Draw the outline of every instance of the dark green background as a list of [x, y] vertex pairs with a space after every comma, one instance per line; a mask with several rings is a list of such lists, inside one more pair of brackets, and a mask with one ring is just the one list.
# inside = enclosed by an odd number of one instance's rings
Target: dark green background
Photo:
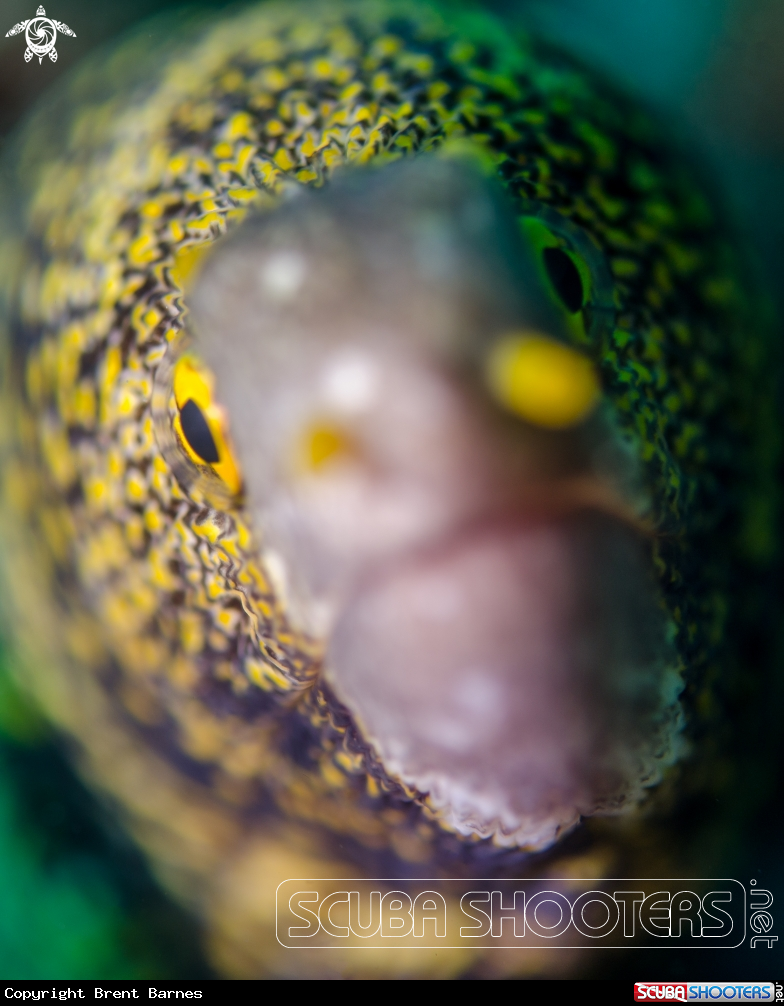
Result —
[[[119, 978], [210, 977], [210, 971], [199, 950], [199, 927], [160, 892], [139, 854], [70, 770], [66, 748], [0, 680], [0, 978]], [[730, 209], [740, 232], [748, 238], [777, 301], [784, 295], [784, 0], [491, 0], [483, 5], [511, 20], [522, 20], [590, 63], [657, 110], [676, 137], [702, 161]], [[0, 2], [0, 137], [9, 134], [40, 95], [88, 53], [159, 12], [179, 10], [180, 5], [139, 0], [131, 5], [103, 0], [44, 0], [48, 15], [69, 24], [77, 38], [58, 36], [58, 61], [23, 62], [24, 37], [1, 37], [14, 23], [33, 17], [39, 0]], [[769, 980], [781, 974], [782, 949], [735, 950], [721, 953], [693, 950], [604, 955], [596, 961], [595, 977], [708, 980]], [[747, 884], [751, 877], [784, 899], [784, 866], [781, 853], [784, 799], [780, 766], [767, 767], [765, 804], [756, 818], [745, 823], [745, 838], [733, 855], [732, 875]], [[782, 672], [773, 666], [759, 695], [759, 730], [781, 732]], [[778, 922], [783, 906], [775, 899], [772, 912]], [[204, 10], [221, 10], [228, 4], [200, 4]], [[152, 21], [151, 36], [165, 29]]]

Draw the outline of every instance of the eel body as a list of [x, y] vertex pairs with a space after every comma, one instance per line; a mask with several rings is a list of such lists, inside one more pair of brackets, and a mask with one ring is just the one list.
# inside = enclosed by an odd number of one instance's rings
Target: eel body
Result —
[[[720, 747], [741, 672], [739, 602], [771, 552], [776, 449], [765, 324], [750, 289], [745, 266], [709, 195], [640, 109], [580, 67], [476, 11], [402, 0], [268, 4], [208, 25], [192, 25], [146, 54], [146, 35], [93, 62], [30, 120], [5, 162], [13, 184], [3, 227], [3, 561], [9, 630], [18, 644], [19, 679], [75, 745], [82, 772], [119, 812], [166, 886], [207, 921], [210, 954], [220, 970], [235, 977], [324, 972], [324, 959], [287, 953], [274, 939], [275, 887], [287, 877], [665, 876], [694, 862], [694, 849], [667, 824], [680, 808], [728, 785]], [[463, 775], [439, 783], [453, 734], [430, 759], [432, 717], [404, 750], [394, 743], [422, 706], [441, 701], [423, 684], [432, 654], [398, 638], [372, 605], [397, 605], [394, 578], [368, 590], [358, 625], [339, 622], [334, 645], [295, 607], [264, 533], [255, 455], [255, 399], [241, 391], [244, 367], [265, 401], [275, 401], [274, 361], [247, 349], [258, 292], [242, 270], [261, 261], [270, 297], [299, 287], [295, 244], [337, 285], [296, 300], [300, 329], [330, 331], [379, 312], [368, 290], [384, 275], [398, 292], [389, 314], [410, 327], [405, 294], [463, 306], [502, 334], [525, 328], [502, 275], [511, 258], [486, 271], [466, 235], [454, 237], [454, 259], [477, 286], [405, 269], [405, 223], [423, 218], [430, 198], [447, 217], [475, 196], [492, 208], [487, 240], [517, 241], [559, 348], [591, 363], [602, 401], [572, 432], [522, 412], [534, 457], [549, 449], [568, 473], [561, 496], [545, 463], [546, 502], [571, 520], [564, 547], [588, 568], [585, 593], [603, 597], [600, 615], [620, 666], [605, 689], [632, 727], [599, 710], [607, 740], [601, 777], [563, 782], [565, 809], [546, 793], [558, 755], [544, 745], [543, 768], [518, 735], [537, 736], [524, 708], [473, 779], [504, 806], [483, 812], [479, 791], [457, 798]], [[333, 955], [329, 973], [386, 976], [526, 975], [565, 967], [521, 951], [493, 957], [463, 949], [445, 954]], [[529, 686], [552, 711], [552, 727], [589, 723], [594, 699], [574, 684], [575, 710], [533, 670]], [[477, 592], [466, 595], [494, 632], [504, 590], [486, 604], [482, 576], [504, 583], [506, 559], [476, 547]], [[388, 644], [392, 657], [368, 700], [362, 654]], [[309, 440], [313, 470], [332, 455], [338, 436], [328, 423]], [[484, 363], [472, 350], [458, 361], [467, 402]], [[480, 674], [465, 694], [474, 719], [493, 704]], [[421, 661], [403, 699], [384, 690], [390, 678]], [[446, 707], [454, 697], [448, 671], [432, 672]], [[304, 352], [279, 365], [295, 379], [310, 365]], [[508, 408], [488, 436], [510, 437]], [[514, 542], [535, 567], [524, 528]], [[340, 286], [344, 259], [361, 279]], [[639, 578], [641, 615], [628, 600]]]

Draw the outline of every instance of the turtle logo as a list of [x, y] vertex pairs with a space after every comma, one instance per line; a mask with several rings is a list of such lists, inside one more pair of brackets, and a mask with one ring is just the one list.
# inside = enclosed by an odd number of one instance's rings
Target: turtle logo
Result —
[[74, 32], [65, 24], [56, 20], [48, 18], [43, 6], [39, 6], [35, 17], [29, 20], [18, 23], [6, 33], [6, 37], [18, 34], [24, 30], [27, 43], [27, 48], [24, 54], [25, 61], [29, 62], [35, 54], [39, 57], [39, 65], [46, 53], [53, 62], [57, 60], [57, 52], [54, 46], [58, 30], [65, 35], [76, 37]]

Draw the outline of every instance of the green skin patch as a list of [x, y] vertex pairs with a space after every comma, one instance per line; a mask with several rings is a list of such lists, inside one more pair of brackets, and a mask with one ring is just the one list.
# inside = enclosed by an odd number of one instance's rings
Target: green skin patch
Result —
[[[579, 275], [584, 306], [567, 311], [550, 285], [571, 336], [599, 369], [609, 418], [640, 471], [639, 511], [655, 529], [650, 550], [686, 690], [687, 713], [703, 729], [722, 713], [715, 689], [737, 658], [724, 631], [751, 571], [773, 551], [775, 441], [764, 332], [732, 243], [687, 167], [669, 155], [648, 118], [563, 57], [538, 48], [482, 15], [392, 0], [385, 2], [262, 5], [155, 56], [138, 93], [121, 60], [85, 70], [69, 92], [32, 120], [15, 163], [25, 228], [6, 228], [1, 253], [6, 284], [5, 450], [6, 570], [32, 689], [49, 716], [83, 744], [92, 778], [124, 804], [146, 849], [166, 859], [175, 890], [211, 897], [219, 967], [245, 976], [277, 967], [270, 919], [257, 907], [242, 930], [240, 901], [213, 879], [221, 863], [233, 862], [239, 887], [256, 883], [247, 850], [257, 841], [268, 877], [279, 848], [298, 849], [281, 869], [286, 876], [324, 875], [382, 855], [447, 874], [512, 871], [501, 852], [474, 865], [470, 845], [443, 829], [424, 798], [389, 777], [318, 676], [317, 653], [294, 633], [239, 501], [212, 508], [198, 481], [179, 478], [161, 452], [154, 432], [153, 401], [157, 367], [185, 324], [183, 250], [210, 244], [255, 209], [272, 208], [289, 186], [322, 184], [341, 164], [370, 164], [470, 140], [503, 181], [535, 254], [560, 248]], [[623, 869], [635, 853], [605, 822], [577, 857], [578, 869]], [[263, 845], [262, 807], [278, 846]]]

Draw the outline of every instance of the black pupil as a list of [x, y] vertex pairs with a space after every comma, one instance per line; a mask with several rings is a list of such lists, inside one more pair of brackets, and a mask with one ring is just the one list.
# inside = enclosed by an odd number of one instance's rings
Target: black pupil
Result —
[[548, 247], [543, 250], [543, 260], [549, 278], [561, 301], [570, 313], [575, 313], [582, 308], [584, 295], [582, 282], [578, 269], [570, 257], [562, 249], [555, 247]]
[[183, 406], [180, 412], [180, 418], [183, 434], [191, 448], [203, 461], [209, 464], [216, 464], [219, 460], [218, 450], [207, 422], [200, 408], [193, 400], [189, 399]]

